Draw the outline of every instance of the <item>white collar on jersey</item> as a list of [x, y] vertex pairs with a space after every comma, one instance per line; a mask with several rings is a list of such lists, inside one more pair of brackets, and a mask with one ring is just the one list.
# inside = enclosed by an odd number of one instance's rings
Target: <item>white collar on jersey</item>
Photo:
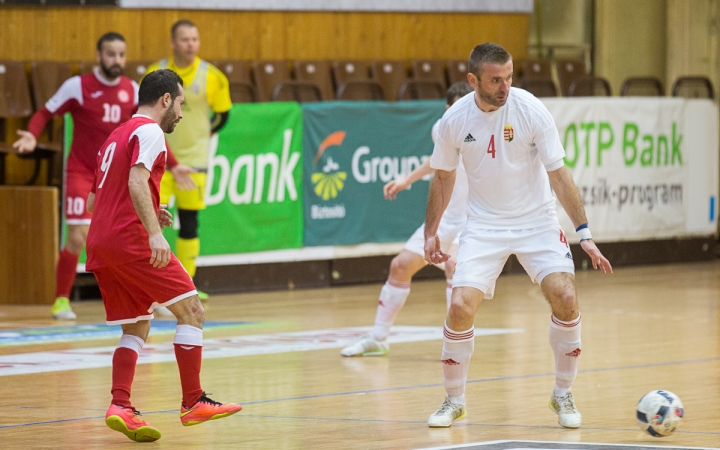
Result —
[[147, 118], [153, 120], [152, 118], [146, 115], [140, 114], [135, 114], [131, 117], [134, 118], [140, 117]]
[[107, 86], [115, 86], [119, 84], [120, 82], [120, 77], [118, 77], [112, 82], [108, 81], [100, 75], [99, 70], [100, 72], [100, 68], [96, 67], [95, 67], [93, 71], [94, 74], [97, 80], [101, 83]]

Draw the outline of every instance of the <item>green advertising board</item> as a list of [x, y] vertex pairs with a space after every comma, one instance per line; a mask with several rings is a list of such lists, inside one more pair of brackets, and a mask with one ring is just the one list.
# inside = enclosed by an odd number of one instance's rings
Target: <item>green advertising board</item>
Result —
[[304, 192], [305, 246], [351, 245], [369, 242], [397, 242], [407, 240], [424, 219], [428, 186], [426, 180], [414, 184], [412, 188], [399, 194], [396, 201], [386, 201], [383, 197], [383, 186], [391, 180], [408, 173], [421, 164], [432, 153], [433, 147], [431, 136], [432, 125], [444, 114], [444, 102], [437, 100], [400, 102], [334, 102], [303, 105]]
[[[201, 255], [219, 255], [303, 247], [302, 192], [302, 112], [298, 103], [274, 103], [234, 104], [228, 122], [217, 135], [217, 145], [210, 145], [206, 199], [207, 209], [199, 213], [199, 235], [201, 243]], [[165, 232], [168, 241], [174, 241], [177, 233], [172, 229]]]
[[[219, 132], [210, 149], [206, 197], [207, 209], [199, 213], [199, 234], [201, 241], [201, 255], [219, 255], [303, 247], [302, 174], [302, 111], [297, 103], [277, 103], [235, 104], [225, 127]], [[171, 203], [171, 211], [176, 221], [173, 227], [163, 230], [173, 250], [179, 224]], [[66, 148], [70, 148], [73, 127], [71, 118], [66, 114]], [[84, 263], [86, 254], [83, 250], [80, 262]]]

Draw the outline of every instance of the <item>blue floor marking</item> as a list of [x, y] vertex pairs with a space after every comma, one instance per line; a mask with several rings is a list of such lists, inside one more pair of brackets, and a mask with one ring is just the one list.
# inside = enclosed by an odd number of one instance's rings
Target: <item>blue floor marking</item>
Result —
[[[53, 326], [0, 330], [0, 346], [36, 344], [42, 344], [52, 342], [63, 342], [79, 340], [110, 338], [118, 338], [121, 333], [121, 328], [118, 324], [112, 326], [100, 323], [95, 324], [86, 324], [63, 326]], [[167, 334], [175, 332], [177, 324], [175, 320], [153, 320], [151, 326], [150, 335]], [[233, 328], [257, 324], [257, 322], [242, 322], [206, 321], [203, 327], [205, 331], [226, 328]]]
[[[427, 384], [343, 392], [292, 397], [246, 402], [241, 403], [245, 405], [251, 405], [331, 397], [413, 389], [419, 389], [431, 387], [441, 387], [442, 383]], [[579, 373], [590, 373], [623, 370], [629, 370], [654, 367], [689, 364], [720, 361], [720, 357], [675, 361], [606, 368], [601, 368], [580, 370]], [[0, 429], [16, 428], [30, 426], [51, 424], [104, 418], [104, 415], [85, 417], [6, 425], [0, 425]], [[466, 381], [468, 383], [479, 383], [554, 376], [554, 373], [533, 374], [487, 378]], [[395, 421], [367, 419], [357, 419], [347, 418], [343, 419], [323, 418], [315, 418], [309, 417], [308, 420], [338, 420], [379, 422], [426, 423], [411, 421]], [[476, 424], [466, 423], [473, 426], [500, 427], [519, 427], [552, 428], [556, 427], [515, 425], [509, 424]], [[172, 413], [178, 413], [178, 410], [159, 410], [142, 413], [146, 415]], [[679, 430], [675, 433], [720, 435], [720, 432], [693, 432]], [[595, 428], [583, 427], [583, 429], [606, 430], [624, 430], [626, 429]], [[282, 418], [282, 416], [266, 416], [276, 418]], [[23, 406], [27, 408], [33, 406]], [[249, 417], [252, 415], [243, 415]]]

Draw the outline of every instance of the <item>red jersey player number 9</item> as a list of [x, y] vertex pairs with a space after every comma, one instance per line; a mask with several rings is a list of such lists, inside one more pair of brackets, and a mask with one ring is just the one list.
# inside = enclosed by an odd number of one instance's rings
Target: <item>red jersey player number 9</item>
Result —
[[104, 174], [103, 178], [98, 186], [98, 189], [102, 188], [105, 180], [114, 155], [115, 150], [116, 146], [116, 142], [112, 142], [107, 148], [103, 156], [101, 164], [100, 169]]

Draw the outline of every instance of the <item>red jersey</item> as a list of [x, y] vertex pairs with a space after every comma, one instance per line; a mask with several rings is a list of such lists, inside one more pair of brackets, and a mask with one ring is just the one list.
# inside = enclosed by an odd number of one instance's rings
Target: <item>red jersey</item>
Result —
[[34, 114], [29, 125], [29, 131], [37, 137], [53, 115], [61, 115], [69, 111], [73, 119], [74, 127], [73, 139], [67, 166], [67, 171], [88, 171], [94, 174], [96, 167], [96, 155], [105, 140], [118, 125], [129, 120], [137, 108], [138, 98], [138, 84], [122, 75], [111, 84], [95, 72], [80, 76], [75, 76], [67, 80], [46, 104], [44, 108]]
[[149, 260], [152, 254], [148, 241], [149, 237], [133, 205], [128, 186], [130, 168], [141, 163], [151, 174], [148, 182], [156, 214], [159, 208], [159, 185], [165, 170], [167, 150], [163, 131], [155, 121], [146, 116], [136, 115], [112, 132], [97, 155], [97, 167], [92, 192], [96, 194], [93, 216], [87, 239], [87, 259], [86, 266], [88, 270], [127, 263], [144, 259]]

